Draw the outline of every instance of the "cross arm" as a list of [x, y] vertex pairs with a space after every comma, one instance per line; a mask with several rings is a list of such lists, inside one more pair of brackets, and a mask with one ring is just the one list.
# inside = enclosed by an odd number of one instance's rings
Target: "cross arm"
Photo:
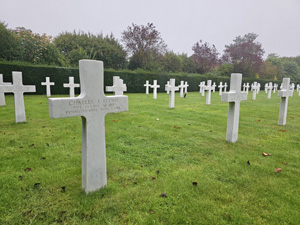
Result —
[[245, 92], [236, 93], [234, 92], [229, 92], [225, 93], [222, 93], [221, 101], [222, 100], [224, 102], [233, 102], [238, 101], [247, 100], [247, 93]]
[[279, 91], [278, 92], [278, 97], [287, 97], [292, 96], [293, 91], [291, 90], [281, 90]]

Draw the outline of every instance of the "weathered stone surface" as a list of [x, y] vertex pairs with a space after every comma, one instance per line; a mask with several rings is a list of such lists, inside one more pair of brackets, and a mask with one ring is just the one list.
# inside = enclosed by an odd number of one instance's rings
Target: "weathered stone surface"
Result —
[[230, 86], [230, 91], [222, 94], [222, 101], [227, 102], [229, 102], [228, 118], [227, 123], [227, 129], [226, 138], [227, 142], [231, 142], [233, 143], [237, 141], [238, 139], [239, 117], [240, 107], [240, 101], [248, 99], [247, 98], [247, 93], [245, 92], [241, 92], [242, 76], [242, 74], [237, 73], [233, 73], [232, 75], [231, 73]]
[[123, 95], [115, 96], [105, 96], [104, 93], [103, 63], [101, 61], [89, 60], [79, 60], [79, 68], [81, 87], [81, 93], [78, 97], [64, 98], [49, 98], [49, 113], [51, 118], [60, 118], [81, 116], [82, 120], [82, 188], [87, 193], [98, 190], [107, 184], [106, 163], [105, 130], [105, 115], [108, 113], [115, 113], [129, 110], [128, 109], [128, 97]]

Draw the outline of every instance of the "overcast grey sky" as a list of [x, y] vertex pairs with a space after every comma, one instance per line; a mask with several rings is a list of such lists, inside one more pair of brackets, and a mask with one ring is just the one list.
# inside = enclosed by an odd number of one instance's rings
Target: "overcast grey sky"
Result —
[[177, 53], [192, 53], [192, 46], [200, 39], [216, 46], [219, 52], [223, 54], [224, 46], [231, 43], [238, 35], [242, 36], [247, 33], [253, 32], [259, 35], [258, 40], [265, 50], [265, 58], [270, 53], [276, 53], [282, 56], [300, 56], [300, 0], [174, 0], [0, 0], [0, 20], [6, 22], [9, 28], [24, 27], [36, 33], [44, 33], [55, 36], [64, 31], [79, 31], [108, 34], [112, 33], [120, 40], [122, 31], [132, 24], [145, 25], [149, 22], [153, 23], [161, 34], [169, 49]]

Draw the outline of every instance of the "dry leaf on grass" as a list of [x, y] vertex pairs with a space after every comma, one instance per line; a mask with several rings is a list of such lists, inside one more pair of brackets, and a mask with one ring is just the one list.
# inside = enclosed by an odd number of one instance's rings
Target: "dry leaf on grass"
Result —
[[265, 156], [271, 156], [272, 154], [273, 153], [268, 153], [262, 152], [262, 155]]
[[276, 168], [275, 171], [275, 173], [278, 173], [282, 171], [282, 169], [280, 168]]

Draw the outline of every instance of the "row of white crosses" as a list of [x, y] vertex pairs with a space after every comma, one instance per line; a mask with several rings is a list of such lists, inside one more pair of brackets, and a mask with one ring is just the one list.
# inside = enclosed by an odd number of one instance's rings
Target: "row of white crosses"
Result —
[[[180, 85], [177, 87], [173, 94], [171, 92], [170, 98], [172, 102], [175, 101], [175, 91], [176, 91], [180, 90], [180, 97], [184, 97], [184, 93], [187, 93], [187, 87], [189, 86], [187, 82], [181, 81]], [[160, 88], [160, 85], [157, 84], [157, 80], [154, 80], [152, 86], [149, 82], [149, 80], [146, 80], [146, 84], [144, 84], [144, 87], [146, 87], [146, 94], [149, 94], [149, 87], [152, 88], [153, 88], [153, 98], [156, 99], [157, 99], [157, 89]], [[170, 79], [170, 81], [167, 81], [167, 83], [165, 86], [165, 91], [169, 94], [171, 89], [173, 89], [169, 86], [172, 86], [171, 81], [172, 80], [173, 83], [173, 80], [174, 80], [174, 87], [175, 85], [175, 79], [174, 79]], [[173, 107], [169, 107], [171, 108], [174, 108], [175, 103], [170, 103], [168, 104]], [[173, 95], [174, 93], [174, 98], [172, 97]], [[178, 90], [177, 89], [178, 87]]]
[[22, 76], [22, 72], [18, 72], [14, 71], [13, 70], [12, 75], [13, 84], [9, 83], [4, 83], [2, 74], [1, 73], [0, 80], [0, 105], [3, 106], [5, 105], [5, 99], [4, 94], [7, 93], [13, 93], [14, 95], [15, 116], [15, 122], [18, 123], [22, 122], [26, 122], [25, 106], [24, 101], [24, 93], [27, 92], [36, 92], [36, 87], [33, 85], [23, 85]]
[[[109, 92], [114, 92], [114, 95], [123, 95], [123, 92], [127, 91], [127, 88], [125, 84], [123, 84], [123, 80], [118, 77], [119, 76], [114, 76], [113, 79], [113, 86], [110, 86], [106, 87], [106, 91]], [[74, 83], [74, 77], [69, 77], [69, 83], [64, 83], [63, 86], [67, 88], [69, 88], [69, 93], [70, 97], [75, 97], [75, 88], [79, 88], [80, 86], [80, 84], [78, 84]], [[51, 86], [56, 84], [54, 82], [50, 82], [50, 78], [48, 77], [46, 77], [46, 82], [43, 82], [40, 84], [46, 86], [46, 91], [47, 97], [50, 97], [51, 95], [50, 85]]]
[[160, 85], [157, 84], [157, 80], [155, 80], [153, 81], [153, 85], [150, 84], [148, 79], [147, 81], [146, 79], [146, 84], [143, 85], [146, 87], [146, 93], [148, 96], [149, 92], [149, 87], [152, 88], [153, 88], [153, 98], [156, 99], [157, 99], [157, 89], [160, 88]]
[[[227, 142], [235, 142], [238, 140], [238, 136], [239, 116], [240, 101], [247, 99], [247, 92], [241, 92], [242, 74], [231, 74], [230, 87], [230, 92], [222, 94], [222, 101], [229, 102], [228, 118], [227, 123], [227, 127], [226, 138]], [[293, 92], [290, 88], [290, 78], [283, 78], [283, 82], [282, 89], [278, 93], [278, 97], [281, 97], [278, 125], [285, 125], [286, 123], [287, 112], [288, 104], [288, 97], [291, 97]], [[254, 82], [253, 89], [253, 99], [256, 94], [258, 89], [257, 82]]]
[[[106, 164], [105, 129], [105, 117], [106, 113], [128, 111], [128, 97], [123, 95], [105, 96], [103, 89], [103, 64], [101, 61], [87, 60], [80, 60], [79, 65], [81, 88], [81, 93], [78, 97], [60, 98], [49, 98], [49, 115], [53, 118], [60, 118], [81, 116], [82, 120], [82, 188], [87, 193], [97, 190], [107, 185]], [[230, 82], [230, 91], [222, 94], [222, 101], [229, 102], [229, 106], [226, 139], [229, 142], [236, 142], [238, 138], [239, 116], [240, 102], [247, 99], [247, 92], [241, 92], [242, 74], [232, 74]], [[0, 85], [1, 92], [13, 92], [15, 95], [15, 103], [19, 92], [23, 97], [23, 92], [35, 91], [35, 86], [24, 86], [22, 83], [22, 74], [19, 72], [13, 72], [13, 85], [8, 84]], [[278, 92], [278, 96], [281, 97], [281, 102], [278, 125], [285, 125], [286, 119], [288, 101], [288, 97], [292, 95], [289, 85], [290, 79], [284, 77], [282, 90]], [[180, 88], [175, 86], [175, 79], [170, 79], [169, 85], [165, 88], [170, 92], [170, 104], [172, 103], [171, 99], [174, 99], [174, 93]], [[121, 89], [124, 88], [123, 81], [118, 77], [114, 79], [114, 86], [107, 89], [116, 93]], [[206, 88], [209, 92], [208, 97], [213, 89], [210, 79]]]

